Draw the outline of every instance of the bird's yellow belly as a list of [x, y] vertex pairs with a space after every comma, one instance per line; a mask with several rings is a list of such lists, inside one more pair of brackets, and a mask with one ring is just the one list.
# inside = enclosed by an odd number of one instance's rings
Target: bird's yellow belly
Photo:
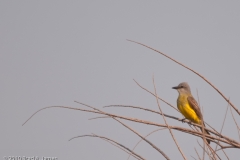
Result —
[[181, 98], [180, 96], [177, 101], [177, 105], [179, 110], [185, 118], [186, 118], [195, 123], [200, 124], [201, 124], [201, 121], [195, 112], [190, 106], [188, 103], [187, 99], [183, 97]]

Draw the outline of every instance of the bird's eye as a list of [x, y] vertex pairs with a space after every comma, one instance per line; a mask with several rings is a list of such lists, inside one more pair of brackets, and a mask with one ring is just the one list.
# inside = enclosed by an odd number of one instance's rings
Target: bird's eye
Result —
[[181, 86], [181, 88], [184, 88], [184, 86]]

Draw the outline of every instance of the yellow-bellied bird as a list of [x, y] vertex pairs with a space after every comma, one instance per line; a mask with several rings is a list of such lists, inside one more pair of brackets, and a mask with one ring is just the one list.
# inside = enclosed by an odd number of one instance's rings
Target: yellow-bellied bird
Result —
[[[182, 82], [177, 86], [172, 88], [177, 90], [179, 94], [177, 101], [177, 106], [179, 110], [185, 118], [189, 120], [194, 123], [201, 125], [202, 125], [203, 122], [204, 127], [205, 125], [203, 121], [203, 117], [199, 106], [195, 99], [193, 97], [191, 93], [190, 87], [189, 87], [188, 83], [184, 82]], [[207, 130], [204, 130], [204, 133], [211, 135], [210, 134]], [[208, 140], [207, 141], [210, 145], [210, 140]]]

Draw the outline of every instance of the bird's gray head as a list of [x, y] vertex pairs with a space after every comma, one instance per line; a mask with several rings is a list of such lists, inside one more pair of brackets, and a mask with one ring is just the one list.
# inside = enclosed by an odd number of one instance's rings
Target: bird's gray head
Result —
[[183, 82], [181, 83], [177, 86], [176, 87], [172, 87], [172, 89], [176, 89], [179, 93], [180, 95], [180, 93], [191, 94], [190, 86], [189, 86], [187, 82]]

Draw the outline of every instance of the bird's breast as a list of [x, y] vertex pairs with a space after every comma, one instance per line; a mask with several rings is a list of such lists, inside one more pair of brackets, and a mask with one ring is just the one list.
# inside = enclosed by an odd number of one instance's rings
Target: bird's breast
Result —
[[200, 119], [199, 118], [195, 112], [191, 107], [187, 99], [189, 97], [186, 95], [179, 95], [178, 99], [177, 100], [177, 106], [179, 110], [183, 115], [186, 118], [193, 122], [198, 124], [200, 123]]

